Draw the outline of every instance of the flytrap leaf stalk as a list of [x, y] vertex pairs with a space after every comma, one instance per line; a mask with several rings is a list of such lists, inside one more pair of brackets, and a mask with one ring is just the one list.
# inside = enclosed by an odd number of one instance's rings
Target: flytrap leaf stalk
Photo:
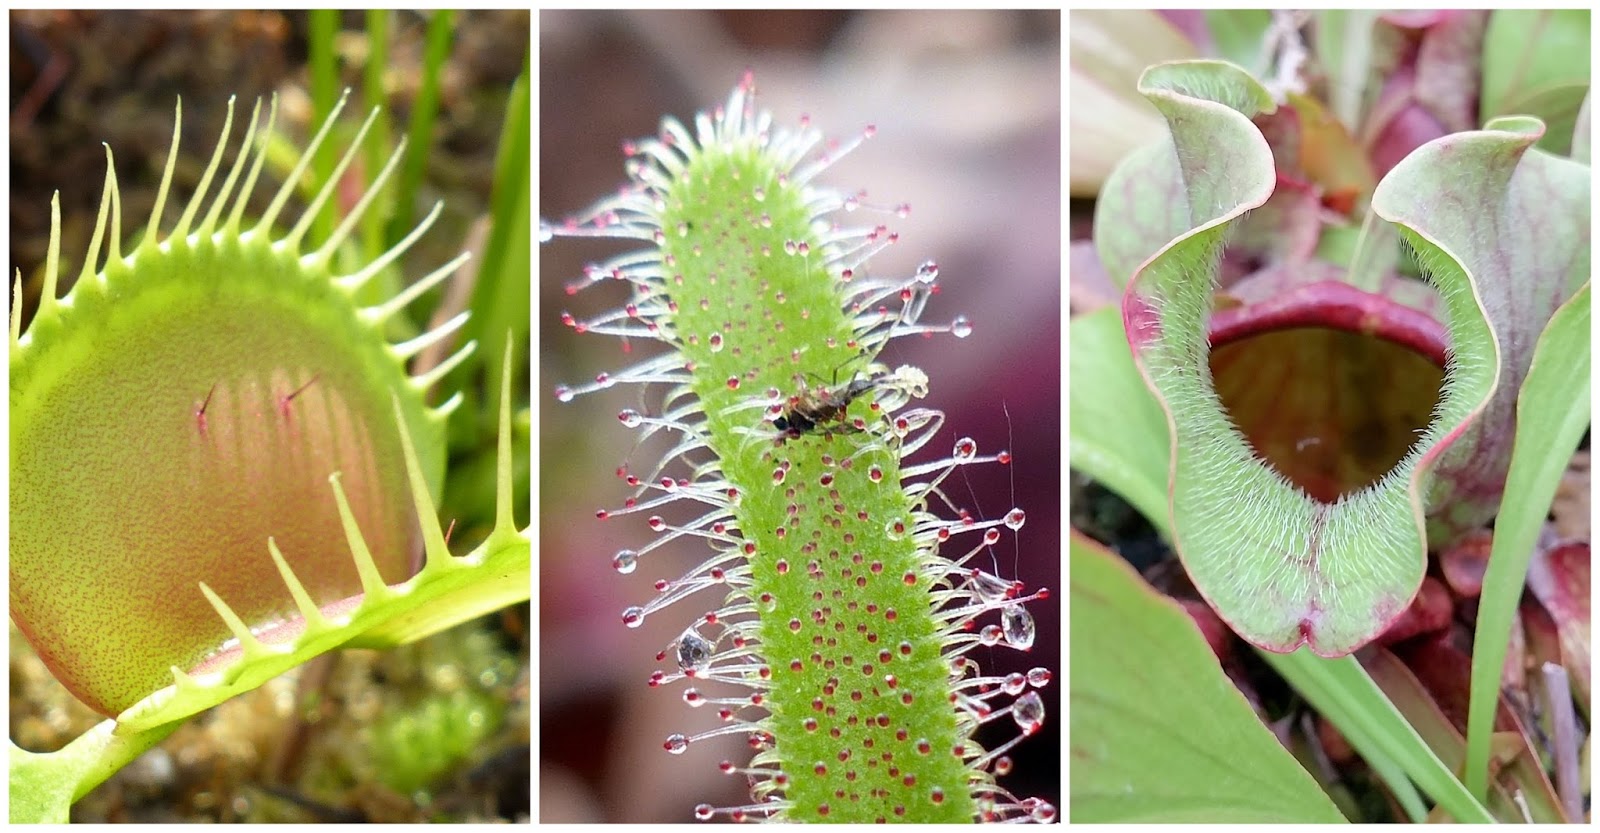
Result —
[[[703, 539], [713, 553], [678, 579], [657, 582], [658, 596], [621, 614], [630, 628], [707, 588], [724, 594], [721, 603], [693, 621], [658, 659], [668, 663], [648, 684], [710, 683], [739, 693], [715, 697], [690, 686], [682, 694], [689, 706], [714, 705], [726, 725], [696, 735], [670, 735], [664, 747], [674, 755], [709, 737], [743, 734], [757, 753], [747, 767], [723, 761], [722, 770], [749, 779], [753, 802], [737, 807], [696, 806], [696, 817], [836, 822], [1053, 820], [1056, 810], [1047, 801], [1016, 797], [994, 780], [1012, 767], [1006, 752], [1042, 726], [1049, 669], [986, 677], [969, 653], [980, 645], [1029, 650], [1036, 628], [1025, 603], [1048, 598], [973, 565], [978, 556], [1026, 520], [1021, 508], [985, 521], [956, 508], [939, 487], [961, 465], [1010, 462], [1008, 451], [982, 456], [972, 438], [957, 439], [948, 457], [918, 462], [918, 452], [936, 439], [945, 415], [909, 404], [927, 393], [928, 377], [916, 367], [889, 368], [876, 359], [887, 341], [901, 335], [971, 332], [964, 317], [944, 326], [919, 323], [939, 270], [929, 261], [908, 278], [871, 278], [864, 263], [898, 238], [884, 226], [844, 227], [835, 220], [854, 211], [907, 214], [909, 208], [875, 209], [813, 180], [874, 130], [871, 126], [841, 146], [818, 151], [821, 135], [807, 125], [789, 132], [755, 107], [753, 80], [747, 75], [722, 107], [696, 117], [694, 132], [669, 117], [656, 138], [625, 145], [629, 185], [576, 218], [541, 225], [541, 237], [614, 237], [641, 241], [646, 248], [591, 265], [569, 293], [611, 278], [629, 283], [633, 295], [625, 306], [586, 320], [563, 314], [573, 329], [661, 343], [666, 351], [585, 385], [557, 389], [560, 401], [625, 382], [666, 388], [658, 407], [618, 413], [622, 425], [677, 442], [648, 473], [618, 472], [635, 491], [622, 507], [598, 516], [644, 515], [655, 540], [614, 555], [618, 572], [633, 573], [643, 558], [674, 539]], [[1014, 720], [1017, 736], [987, 752], [972, 737], [980, 723]]]
[[372, 203], [403, 152], [403, 142], [341, 224], [318, 246], [304, 245], [313, 217], [333, 193], [373, 120], [369, 116], [338, 166], [287, 235], [273, 226], [343, 105], [336, 107], [258, 221], [243, 224], [248, 199], [265, 160], [276, 113], [275, 99], [262, 125], [259, 103], [219, 190], [210, 192], [228, 144], [233, 105], [200, 183], [175, 225], [161, 233], [178, 151], [178, 123], [147, 230], [133, 246], [122, 242], [120, 196], [110, 156], [98, 219], [81, 274], [67, 295], [58, 299], [61, 222], [56, 207], [39, 308], [23, 333], [20, 271], [11, 319], [11, 615], [44, 662], [73, 695], [111, 719], [55, 754], [11, 748], [11, 821], [65, 820], [68, 805], [190, 717], [331, 649], [403, 645], [530, 597], [530, 545], [527, 531], [516, 529], [512, 508], [509, 348], [501, 392], [495, 525], [486, 540], [464, 557], [450, 555], [435, 507], [445, 471], [445, 420], [462, 396], [429, 408], [425, 393], [473, 350], [471, 342], [425, 373], [408, 374], [405, 361], [460, 329], [466, 313], [398, 344], [383, 335], [390, 318], [454, 272], [464, 254], [390, 297], [362, 304], [357, 293], [413, 245], [439, 215], [438, 207], [398, 244], [348, 274], [334, 272], [335, 254]]

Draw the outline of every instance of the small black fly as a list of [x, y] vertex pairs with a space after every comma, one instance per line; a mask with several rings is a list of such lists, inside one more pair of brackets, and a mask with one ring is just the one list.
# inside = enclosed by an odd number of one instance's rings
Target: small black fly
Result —
[[790, 398], [772, 422], [782, 438], [794, 439], [809, 434], [857, 433], [865, 429], [859, 420], [852, 422], [847, 420], [849, 406], [863, 394], [876, 389], [896, 390], [908, 397], [926, 395], [927, 377], [921, 370], [910, 366], [903, 366], [893, 371], [884, 371], [865, 378], [854, 379], [842, 385], [803, 388], [799, 394]]

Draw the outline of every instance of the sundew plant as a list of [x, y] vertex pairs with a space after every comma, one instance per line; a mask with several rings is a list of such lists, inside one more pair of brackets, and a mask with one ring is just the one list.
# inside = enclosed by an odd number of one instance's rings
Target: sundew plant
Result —
[[[753, 79], [747, 75], [723, 104], [685, 125], [669, 117], [656, 137], [626, 144], [628, 185], [579, 216], [541, 223], [541, 238], [610, 237], [634, 240], [641, 248], [591, 265], [569, 291], [612, 280], [626, 282], [631, 298], [622, 307], [592, 316], [562, 315], [574, 330], [666, 347], [585, 383], [560, 386], [555, 397], [581, 408], [581, 395], [625, 383], [643, 386], [639, 404], [614, 416], [641, 439], [666, 438], [659, 464], [626, 464], [616, 471], [633, 492], [617, 506], [596, 513], [605, 524], [638, 520], [652, 536], [611, 555], [612, 567], [625, 574], [653, 565], [669, 541], [699, 541], [703, 560], [678, 577], [657, 581], [657, 595], [618, 612], [628, 628], [662, 616], [683, 624], [648, 685], [677, 688], [689, 707], [716, 709], [722, 726], [662, 738], [663, 754], [680, 754], [715, 736], [738, 735], [755, 751], [751, 761], [723, 761], [722, 771], [748, 779], [752, 799], [738, 806], [696, 805], [697, 818], [843, 822], [1053, 820], [1054, 806], [1004, 789], [1010, 751], [1047, 720], [1039, 690], [1052, 681], [1048, 667], [992, 677], [976, 662], [983, 649], [1030, 649], [1036, 632], [1029, 606], [1050, 596], [995, 573], [989, 549], [1027, 520], [1020, 507], [988, 520], [959, 509], [946, 492], [963, 465], [1009, 465], [1007, 450], [980, 451], [978, 440], [941, 433], [946, 415], [918, 405], [938, 374], [880, 360], [890, 339], [913, 334], [967, 336], [973, 325], [962, 316], [938, 325], [923, 321], [940, 272], [933, 260], [901, 278], [869, 275], [867, 260], [899, 237], [884, 224], [909, 208], [873, 205], [818, 182], [831, 163], [876, 132], [870, 127], [841, 143], [827, 143], [807, 124], [788, 130], [755, 105]], [[985, 750], [971, 736], [981, 724], [1003, 721], [1017, 727], [1009, 740]]]
[[[381, 72], [369, 76], [367, 115], [347, 126], [331, 60], [337, 13], [312, 12], [312, 135], [275, 170], [288, 140], [279, 96], [204, 116], [221, 131], [196, 162], [198, 181], [186, 194], [174, 185], [186, 114], [179, 102], [153, 207], [125, 223], [122, 190], [109, 143], [95, 228], [77, 265], [65, 266], [59, 206], [52, 207], [48, 256], [31, 303], [19, 267], [10, 318], [10, 609], [12, 621], [59, 683], [106, 720], [56, 752], [10, 747], [11, 821], [66, 821], [70, 804], [197, 715], [339, 647], [402, 647], [528, 599], [531, 545], [516, 508], [514, 401], [522, 335], [493, 316], [492, 309], [527, 292], [527, 66], [507, 94], [488, 237], [474, 292], [456, 292], [419, 323], [409, 309], [457, 276], [469, 255], [452, 256], [408, 281], [398, 265], [443, 213], [439, 202], [412, 216], [418, 176], [429, 154], [439, 71], [455, 30], [450, 12], [428, 18], [429, 51], [409, 137], [390, 143]], [[493, 661], [451, 694], [379, 717], [365, 737], [387, 766], [373, 779], [425, 806], [427, 786], [500, 727], [507, 703], [479, 690], [516, 673]], [[382, 69], [390, 13], [368, 14], [374, 62]], [[425, 746], [400, 763], [394, 745]], [[498, 355], [474, 359], [479, 344], [492, 344]]]

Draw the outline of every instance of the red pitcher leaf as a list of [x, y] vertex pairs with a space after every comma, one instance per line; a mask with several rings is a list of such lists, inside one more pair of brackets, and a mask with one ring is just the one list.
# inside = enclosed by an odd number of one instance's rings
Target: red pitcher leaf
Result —
[[1378, 639], [1380, 644], [1394, 644], [1421, 634], [1443, 631], [1450, 626], [1454, 612], [1454, 603], [1449, 593], [1441, 582], [1431, 576], [1424, 578], [1422, 585], [1412, 604]]
[[1475, 599], [1481, 596], [1493, 535], [1487, 530], [1473, 531], [1440, 551], [1439, 556], [1441, 570], [1446, 581], [1454, 592], [1462, 598]]
[[1586, 542], [1568, 542], [1547, 551], [1535, 553], [1529, 566], [1528, 587], [1549, 613], [1556, 626], [1560, 641], [1562, 662], [1568, 671], [1575, 693], [1586, 708], [1590, 698], [1591, 648], [1590, 623], [1590, 545]]
[[[1301, 129], [1299, 164], [1309, 179], [1323, 188], [1325, 205], [1339, 213], [1354, 216], [1356, 207], [1365, 205], [1377, 180], [1371, 165], [1363, 150], [1343, 124], [1316, 98], [1290, 93], [1288, 103], [1299, 118]], [[1344, 201], [1329, 205], [1330, 198]]]
[[[1465, 759], [1466, 744], [1462, 730], [1449, 719], [1429, 691], [1404, 663], [1388, 650], [1378, 649], [1363, 662], [1363, 666], [1389, 699], [1403, 714], [1422, 739], [1447, 767], [1459, 771]], [[1505, 822], [1522, 821], [1521, 810], [1512, 796], [1513, 792], [1522, 792], [1522, 785], [1497, 779], [1492, 785], [1490, 809], [1497, 819]], [[1561, 816], [1557, 815], [1544, 819], [1548, 821], [1561, 821]], [[1537, 802], [1542, 807], [1549, 807], [1548, 802]], [[1511, 760], [1515, 753], [1506, 755], [1505, 760]], [[1511, 733], [1505, 733], [1508, 738], [1515, 738]]]
[[1590, 540], [1591, 533], [1590, 468], [1590, 452], [1585, 449], [1574, 454], [1562, 478], [1549, 513], [1557, 535], [1564, 539], [1579, 540]]
[[1537, 669], [1546, 663], [1561, 664], [1562, 652], [1559, 629], [1554, 619], [1546, 608], [1536, 600], [1525, 597], [1519, 609], [1520, 619], [1525, 637], [1524, 674], [1537, 673]]
[[[1424, 688], [1457, 733], [1465, 734], [1469, 698], [1471, 657], [1442, 638], [1418, 640], [1394, 647], [1394, 654]], [[1510, 784], [1527, 802], [1529, 812], [1535, 822], [1567, 822], [1553, 787], [1530, 738], [1529, 729], [1501, 697], [1498, 704], [1494, 726], [1496, 735], [1505, 735], [1513, 745], [1514, 754], [1497, 754], [1497, 758], [1506, 761], [1498, 780]]]

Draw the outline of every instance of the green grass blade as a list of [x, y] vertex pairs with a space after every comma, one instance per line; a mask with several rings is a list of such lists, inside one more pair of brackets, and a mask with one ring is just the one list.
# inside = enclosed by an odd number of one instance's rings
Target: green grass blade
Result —
[[414, 222], [416, 198], [434, 142], [434, 129], [440, 102], [440, 78], [443, 65], [450, 53], [454, 33], [455, 11], [450, 9], [442, 9], [433, 13], [428, 24], [421, 80], [416, 99], [413, 104], [408, 134], [407, 158], [403, 164], [396, 193], [394, 217], [390, 225], [388, 237], [392, 242], [401, 239], [411, 228]]
[[[491, 209], [491, 227], [471, 302], [471, 316], [464, 328], [462, 340], [478, 339], [480, 350], [457, 371], [458, 376], [476, 373], [484, 359], [504, 353], [508, 336], [518, 345], [527, 341], [530, 322], [526, 312], [531, 301], [530, 160], [531, 109], [528, 80], [529, 56], [525, 56], [523, 73], [517, 79], [508, 100], [506, 116], [498, 146]], [[489, 390], [499, 390], [501, 370], [497, 363], [489, 362]], [[493, 425], [483, 424], [484, 436], [492, 436]]]
[[[340, 12], [333, 9], [314, 9], [309, 12], [308, 37], [310, 84], [313, 111], [310, 124], [324, 124], [339, 98], [339, 83], [334, 41], [340, 25]], [[311, 168], [315, 189], [328, 181], [336, 165], [338, 148], [336, 143], [328, 142], [317, 151]], [[324, 239], [331, 234], [335, 221], [335, 206], [331, 201], [319, 210], [311, 231], [312, 239]]]
[[[370, 107], [387, 104], [385, 76], [389, 61], [390, 23], [393, 11], [371, 8], [366, 14], [368, 53], [363, 78], [363, 101]], [[362, 217], [360, 237], [367, 260], [373, 260], [384, 251], [388, 244], [384, 237], [385, 224], [392, 213], [392, 204], [382, 194]], [[365, 174], [368, 183], [385, 164], [392, 149], [389, 111], [386, 106], [379, 114], [368, 135], [363, 152]]]
[[1518, 398], [1516, 435], [1505, 490], [1506, 497], [1495, 523], [1495, 532], [1480, 602], [1473, 654], [1465, 775], [1471, 793], [1481, 801], [1487, 793], [1490, 737], [1511, 625], [1524, 588], [1529, 561], [1562, 474], [1591, 419], [1590, 285], [1586, 283], [1551, 319], [1536, 345], [1532, 364]]
[[1491, 823], [1495, 820], [1433, 752], [1352, 655], [1336, 659], [1321, 659], [1303, 648], [1291, 654], [1258, 653], [1344, 734], [1354, 748], [1395, 786], [1396, 770], [1402, 772], [1460, 823]]

